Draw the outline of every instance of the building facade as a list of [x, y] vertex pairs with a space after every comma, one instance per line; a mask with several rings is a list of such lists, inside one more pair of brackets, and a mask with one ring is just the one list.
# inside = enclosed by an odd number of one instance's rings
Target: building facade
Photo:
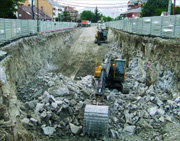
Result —
[[37, 15], [39, 19], [42, 20], [52, 20], [52, 18], [45, 14], [40, 10], [39, 11], [39, 16], [37, 14], [37, 10], [35, 6], [33, 7], [34, 15], [32, 13], [32, 7], [31, 6], [27, 6], [22, 4], [20, 5], [19, 5], [18, 9], [18, 13], [17, 18], [20, 19], [36, 19], [37, 17]]
[[66, 6], [68, 7], [64, 7], [65, 12], [66, 11], [69, 11], [71, 19], [71, 21], [76, 22], [78, 19], [78, 11], [76, 10], [72, 7]]
[[122, 20], [123, 19], [136, 18], [140, 17], [141, 15], [141, 7], [138, 8], [129, 10], [125, 12], [121, 13]]
[[128, 10], [135, 9], [141, 7], [142, 7], [143, 4], [147, 2], [147, 0], [129, 0], [128, 3]]
[[141, 16], [141, 8], [143, 4], [147, 2], [147, 0], [129, 0], [128, 3], [128, 10], [125, 12], [121, 13], [122, 20], [123, 19], [128, 18], [136, 18]]
[[[38, 3], [38, 9], [42, 11], [42, 12], [50, 17], [52, 18], [50, 19], [54, 19], [57, 18], [59, 14], [61, 15], [64, 10], [64, 8], [59, 5], [51, 0], [40, 0], [36, 1], [38, 0], [33, 0], [33, 6], [34, 4], [37, 8], [37, 1]], [[20, 4], [24, 4], [26, 6], [31, 6], [32, 0], [27, 0], [23, 3]]]

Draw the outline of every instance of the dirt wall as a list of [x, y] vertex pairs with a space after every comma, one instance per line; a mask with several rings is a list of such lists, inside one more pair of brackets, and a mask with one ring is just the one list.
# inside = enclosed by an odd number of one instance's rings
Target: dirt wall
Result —
[[[0, 120], [5, 119], [7, 120], [2, 122], [3, 125], [7, 121], [7, 126], [12, 126], [11, 131], [7, 131], [0, 127], [0, 136], [4, 135], [8, 138], [28, 140], [37, 139], [32, 128], [29, 129], [32, 134], [28, 133], [30, 132], [26, 130], [25, 131], [23, 123], [25, 124], [29, 121], [22, 121], [24, 117], [29, 118], [28, 114], [24, 112], [25, 103], [20, 97], [26, 98], [30, 93], [37, 95], [32, 92], [36, 91], [39, 93], [39, 88], [32, 88], [33, 83], [39, 83], [37, 82], [31, 81], [38, 77], [36, 76], [42, 75], [48, 73], [61, 73], [66, 76], [72, 79], [75, 79], [89, 74], [93, 75], [96, 62], [96, 59], [102, 60], [104, 56], [109, 49], [108, 44], [103, 44], [100, 46], [94, 43], [94, 35], [97, 29], [93, 27], [88, 28], [76, 29], [73, 30], [57, 32], [45, 34], [40, 34], [37, 36], [24, 38], [10, 44], [0, 49], [0, 102], [0, 109], [5, 112], [0, 116]], [[24, 93], [20, 93], [19, 89], [24, 89], [25, 86], [28, 86], [32, 89]], [[111, 35], [109, 38], [109, 42], [111, 42]], [[40, 93], [43, 93], [43, 89]]]
[[119, 47], [122, 48], [122, 53], [124, 57], [127, 60], [131, 60], [129, 59], [138, 54], [139, 58], [139, 67], [142, 67], [141, 63], [144, 58], [147, 63], [147, 68], [142, 68], [142, 70], [147, 70], [149, 71], [150, 83], [155, 83], [158, 78], [160, 74], [161, 70], [169, 70], [175, 73], [176, 76], [178, 89], [180, 89], [180, 72], [179, 74], [180, 68], [180, 39], [168, 39], [156, 38], [141, 36], [130, 34], [113, 29], [114, 37], [115, 35], [115, 40], [118, 40]]
[[[32, 140], [33, 136], [26, 131], [23, 127], [20, 121], [20, 117], [23, 112], [21, 109], [21, 103], [17, 99], [16, 91], [17, 85], [20, 86], [29, 82], [38, 73], [55, 70], [57, 66], [60, 67], [64, 64], [60, 61], [64, 61], [68, 56], [64, 55], [69, 51], [71, 45], [79, 36], [81, 31], [72, 30], [68, 31], [64, 31], [53, 33], [45, 34], [37, 36], [25, 38], [10, 44], [2, 48], [1, 47], [0, 57], [1, 61], [0, 62], [0, 106], [1, 113], [0, 116], [0, 120], [2, 119], [2, 123], [0, 122], [0, 125], [3, 125], [3, 128], [0, 127], [0, 136], [5, 138], [8, 140]], [[55, 65], [54, 60], [58, 60], [60, 62]]]
[[[156, 38], [151, 38], [124, 33], [116, 30], [112, 30], [113, 32], [111, 36], [109, 36], [109, 44], [103, 44], [100, 46], [94, 43], [94, 34], [96, 30], [95, 28], [85, 28], [87, 29], [82, 29], [52, 33], [45, 34], [21, 39], [4, 47], [0, 51], [0, 122], [0, 136], [8, 140], [30, 140], [34, 139], [38, 140], [34, 135], [29, 133], [22, 124], [28, 122], [20, 120], [27, 116], [23, 111], [23, 107], [21, 101], [18, 100], [17, 95], [17, 87], [24, 86], [30, 84], [29, 82], [40, 73], [57, 71], [62, 72], [67, 76], [74, 79], [77, 76], [87, 75], [88, 73], [93, 75], [96, 59], [98, 56], [101, 61], [105, 54], [118, 42], [119, 50], [123, 56], [127, 61], [132, 59], [134, 56], [138, 56], [138, 66], [149, 79], [149, 83], [155, 83], [161, 74], [162, 70], [169, 70], [175, 73], [177, 82], [177, 86], [180, 90], [180, 40], [171, 40]], [[144, 61], [146, 61], [146, 67], [144, 67]]]

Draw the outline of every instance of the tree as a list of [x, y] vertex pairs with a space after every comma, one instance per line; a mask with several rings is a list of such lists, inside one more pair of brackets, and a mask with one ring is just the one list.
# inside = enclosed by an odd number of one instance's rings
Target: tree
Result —
[[154, 15], [152, 16], [160, 16], [163, 11], [167, 11], [167, 9], [160, 8], [156, 8], [155, 11]]
[[[180, 14], [180, 7], [176, 7], [176, 14]], [[172, 4], [171, 11], [171, 15], [173, 15], [174, 11], [174, 4]]]
[[0, 18], [16, 18], [15, 14], [14, 14], [17, 10], [17, 8], [19, 4], [19, 2], [23, 2], [26, 0], [2, 0], [0, 6]]
[[63, 21], [71, 21], [70, 12], [68, 11], [64, 11], [62, 16], [63, 18], [62, 17]]
[[95, 16], [95, 14], [89, 10], [86, 10], [82, 12], [81, 15], [81, 20], [86, 20], [93, 21], [93, 19]]
[[168, 7], [169, 0], [148, 0], [147, 3], [146, 3], [142, 6], [142, 10], [141, 15], [142, 17], [153, 16], [157, 16], [157, 14], [158, 14], [163, 10], [167, 9]]
[[54, 19], [57, 21], [62, 21], [62, 19], [63, 15], [59, 13], [58, 15], [59, 16]]
[[106, 22], [111, 21], [115, 20], [111, 17], [109, 16], [105, 17], [107, 16], [102, 16], [104, 21]]
[[114, 19], [117, 20], [121, 20], [123, 18], [120, 16], [118, 16]]
[[97, 7], [96, 6], [95, 13], [94, 12], [95, 16], [93, 22], [98, 22], [96, 21], [100, 20], [101, 17]]
[[83, 11], [81, 14], [81, 20], [88, 20], [95, 23], [99, 20], [101, 20], [102, 17], [104, 21], [110, 21], [114, 20], [114, 19], [108, 16], [107, 17], [102, 14], [98, 11], [97, 6], [94, 13], [92, 11], [88, 10]]
[[176, 14], [180, 14], [180, 7], [176, 7]]

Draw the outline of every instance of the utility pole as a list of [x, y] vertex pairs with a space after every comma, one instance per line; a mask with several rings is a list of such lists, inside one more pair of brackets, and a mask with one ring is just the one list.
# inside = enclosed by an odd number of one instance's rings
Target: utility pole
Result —
[[44, 8], [45, 20], [46, 22], [46, 5]]
[[171, 10], [172, 0], [169, 0], [168, 11], [168, 15], [171, 15]]
[[174, 16], [176, 13], [176, 0], [174, 0]]
[[33, 0], [32, 0], [31, 5], [32, 15], [32, 19], [34, 19], [34, 15], [33, 6]]
[[39, 32], [39, 0], [37, 0], [37, 32]]

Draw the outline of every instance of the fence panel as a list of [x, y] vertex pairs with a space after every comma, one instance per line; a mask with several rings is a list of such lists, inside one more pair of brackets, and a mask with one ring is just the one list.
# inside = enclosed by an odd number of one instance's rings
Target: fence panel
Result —
[[175, 18], [175, 22], [174, 35], [176, 37], [180, 37], [180, 15], [176, 15]]
[[6, 40], [8, 40], [12, 38], [12, 24], [11, 20], [7, 19], [5, 19], [5, 23], [6, 35]]
[[[37, 33], [37, 20], [28, 20], [10, 19], [4, 19], [0, 18], [0, 43], [1, 43], [8, 40], [12, 40], [16, 38], [21, 37], [28, 35]], [[62, 30], [66, 28], [73, 28], [78, 25], [77, 24], [72, 22], [61, 22], [43, 21], [39, 21], [39, 30], [40, 32], [44, 32], [57, 31], [61, 29]]]
[[2, 41], [6, 40], [6, 36], [5, 25], [5, 20], [4, 19], [0, 19], [0, 41]]
[[165, 16], [164, 18], [163, 16], [163, 21], [162, 32], [162, 36], [167, 37], [173, 37], [174, 24], [175, 16]]
[[138, 34], [143, 35], [147, 35], [165, 37], [172, 38], [176, 38], [180, 37], [180, 15], [171, 15], [169, 16], [163, 16], [147, 17], [135, 19], [126, 19], [118, 21], [108, 22], [107, 25], [109, 27], [119, 29], [126, 32]]
[[29, 34], [29, 24], [28, 20], [22, 20], [22, 27], [21, 25], [22, 30], [21, 35], [25, 36]]
[[143, 29], [140, 30], [142, 30], [142, 34], [145, 35], [149, 35], [150, 33], [151, 22], [151, 18], [149, 17], [145, 17], [147, 18], [143, 18], [143, 26], [144, 24]]
[[151, 35], [160, 36], [161, 36], [161, 27], [162, 29], [161, 24], [162, 24], [161, 21], [162, 18], [157, 17], [153, 17], [152, 20], [151, 33]]

